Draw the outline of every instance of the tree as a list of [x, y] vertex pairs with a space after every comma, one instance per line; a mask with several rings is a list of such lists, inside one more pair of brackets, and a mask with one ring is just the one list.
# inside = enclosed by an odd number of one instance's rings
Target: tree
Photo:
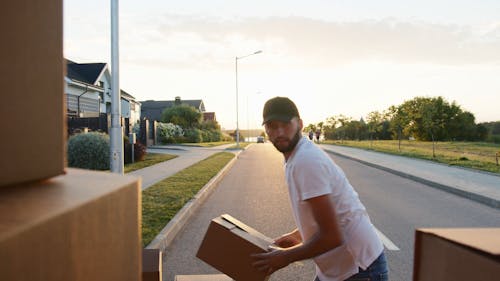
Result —
[[176, 105], [172, 107], [168, 108], [163, 111], [161, 116], [162, 122], [167, 123], [172, 123], [180, 126], [185, 129], [198, 128], [201, 122], [202, 118], [202, 114], [195, 108], [188, 105], [182, 104], [180, 105]]
[[390, 124], [391, 132], [392, 130], [394, 136], [397, 136], [398, 142], [398, 148], [400, 152], [401, 150], [401, 142], [403, 131], [404, 128], [408, 125], [409, 121], [408, 115], [407, 114], [404, 110], [402, 106], [401, 105], [397, 107], [396, 106], [392, 106], [388, 109], [387, 116], [388, 116], [390, 120]]
[[323, 126], [323, 132], [325, 139], [335, 139], [336, 125], [337, 127], [338, 122], [334, 116], [326, 118], [326, 121]]
[[384, 119], [383, 114], [377, 111], [373, 111], [368, 114], [367, 119], [368, 122], [367, 125], [370, 141], [370, 147], [372, 146], [373, 138], [374, 134], [377, 134], [382, 130], [383, 126], [383, 121]]

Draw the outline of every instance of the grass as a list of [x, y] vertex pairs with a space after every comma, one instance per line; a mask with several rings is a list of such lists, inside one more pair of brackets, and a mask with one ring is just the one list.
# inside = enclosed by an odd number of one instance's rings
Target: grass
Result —
[[185, 204], [213, 177], [234, 157], [234, 153], [225, 152], [221, 152], [213, 155], [148, 188], [142, 192], [142, 235], [143, 247], [147, 246], [154, 238]]
[[218, 142], [212, 142], [194, 143], [180, 143], [175, 145], [187, 146], [202, 147], [211, 147], [223, 145], [232, 143], [232, 141], [222, 141]]
[[[244, 148], [251, 144], [250, 142], [240, 142], [239, 145], [240, 148]], [[237, 149], [238, 149], [236, 144], [234, 144], [234, 145], [227, 148], [228, 149], [232, 150]]]
[[500, 173], [500, 167], [496, 163], [496, 153], [500, 153], [500, 147], [498, 144], [475, 142], [436, 142], [435, 149], [435, 159], [432, 154], [432, 142], [411, 141], [407, 140], [401, 141], [401, 151], [399, 151], [397, 140], [385, 140], [383, 141], [325, 141], [322, 143], [362, 148], [382, 152], [404, 156], [430, 160], [450, 165], [454, 165], [469, 168], [496, 173]]
[[146, 153], [144, 160], [129, 164], [124, 165], [124, 173], [128, 173], [133, 171], [147, 167], [158, 163], [170, 160], [178, 156], [176, 155], [167, 154], [151, 153]]

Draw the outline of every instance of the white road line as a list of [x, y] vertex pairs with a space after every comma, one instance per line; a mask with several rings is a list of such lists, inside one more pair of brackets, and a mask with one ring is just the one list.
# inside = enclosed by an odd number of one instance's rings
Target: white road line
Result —
[[387, 250], [394, 251], [399, 251], [400, 249], [389, 239], [381, 232], [376, 228], [375, 229], [382, 242], [386, 248]]

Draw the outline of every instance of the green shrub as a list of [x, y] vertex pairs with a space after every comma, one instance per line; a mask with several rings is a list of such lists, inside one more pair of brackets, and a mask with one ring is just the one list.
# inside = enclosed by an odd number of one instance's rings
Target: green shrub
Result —
[[203, 140], [202, 131], [198, 129], [189, 129], [184, 131], [184, 135], [187, 142], [194, 143], [199, 143], [205, 141]]
[[163, 123], [159, 122], [157, 125], [157, 138], [160, 143], [174, 143], [178, 142], [182, 138], [184, 134], [184, 130], [180, 126], [170, 123]]
[[109, 136], [103, 133], [91, 132], [93, 133], [84, 133], [71, 136], [68, 141], [67, 154], [68, 152], [68, 166], [72, 167], [95, 170], [108, 170], [110, 167], [110, 145]]
[[222, 134], [221, 134], [220, 130], [202, 130], [202, 134], [203, 142], [216, 142], [221, 141]]

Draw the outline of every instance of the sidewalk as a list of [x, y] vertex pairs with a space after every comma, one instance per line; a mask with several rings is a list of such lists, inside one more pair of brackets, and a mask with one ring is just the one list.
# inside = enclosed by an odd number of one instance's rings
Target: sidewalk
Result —
[[184, 169], [218, 152], [227, 151], [230, 151], [225, 149], [235, 144], [229, 144], [213, 147], [191, 147], [175, 145], [158, 146], [150, 147], [146, 151], [153, 153], [161, 153], [179, 155], [176, 158], [163, 162], [138, 170], [128, 173], [129, 175], [140, 176], [142, 179], [142, 190], [143, 190], [166, 178], [171, 176]]
[[500, 176], [490, 173], [436, 163], [431, 161], [405, 157], [370, 151], [368, 150], [332, 145], [320, 144], [321, 148], [330, 153], [355, 160], [370, 166], [384, 170], [449, 192], [485, 204], [494, 208], [500, 209]]

